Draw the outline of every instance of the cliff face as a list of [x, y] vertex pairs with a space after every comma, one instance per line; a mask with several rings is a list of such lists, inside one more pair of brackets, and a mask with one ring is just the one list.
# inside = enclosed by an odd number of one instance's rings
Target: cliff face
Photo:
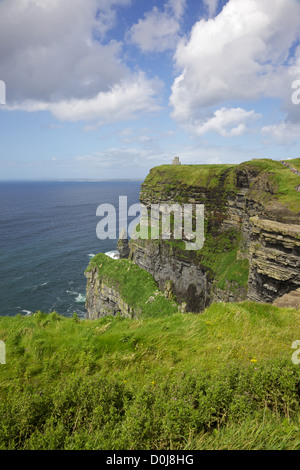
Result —
[[137, 241], [131, 242], [131, 250], [130, 257], [137, 265], [150, 273], [157, 282], [160, 290], [164, 291], [167, 283], [171, 283], [172, 287], [172, 292], [179, 304], [185, 303], [187, 311], [198, 311], [202, 310], [210, 303], [211, 293], [211, 283], [209, 274], [202, 266], [193, 263], [192, 259], [184, 258], [184, 254], [165, 243], [155, 243], [150, 240], [141, 242]]
[[87, 272], [86, 271], [87, 285], [87, 294], [86, 299], [87, 319], [99, 318], [103, 316], [111, 315], [115, 316], [119, 315], [131, 318], [135, 316], [134, 309], [124, 301], [118, 288], [115, 288], [108, 286], [104, 279], [99, 276], [99, 271], [96, 267]]
[[115, 260], [101, 253], [91, 259], [90, 263], [85, 273], [87, 280], [87, 292], [86, 299], [87, 319], [96, 319], [108, 315], [129, 317], [130, 318], [142, 316], [166, 316], [177, 312], [181, 308], [174, 299], [171, 286], [167, 282], [165, 293], [159, 290], [156, 283], [151, 275], [147, 271], [140, 268], [134, 263], [127, 259], [121, 259]]
[[271, 302], [289, 292], [297, 289], [300, 285], [300, 225], [285, 224], [263, 219], [259, 219], [257, 216], [250, 219], [251, 223], [251, 240], [249, 249], [250, 267], [250, 272], [248, 290], [248, 297], [250, 300]]
[[[186, 250], [183, 241], [158, 239], [142, 239], [130, 240], [128, 259], [144, 271], [151, 274], [160, 289], [175, 299], [182, 311], [199, 312], [212, 303], [222, 301], [229, 302], [249, 299], [261, 302], [273, 302], [278, 298], [295, 290], [300, 287], [300, 195], [298, 190], [299, 176], [280, 163], [269, 160], [257, 160], [238, 165], [184, 165], [178, 166], [166, 165], [152, 169], [141, 188], [140, 201], [150, 213], [153, 204], [180, 204], [205, 205], [205, 241], [202, 249], [195, 251]], [[100, 310], [103, 314], [120, 312], [125, 315], [133, 315], [131, 305], [122, 303], [116, 290], [109, 290], [98, 271], [91, 272], [88, 279], [87, 308], [93, 318]], [[126, 256], [128, 252], [126, 241], [120, 241], [119, 246], [126, 244]], [[300, 167], [300, 159], [296, 161]]]
[[172, 281], [174, 293], [179, 302], [186, 302], [188, 311], [199, 312], [212, 302], [221, 301], [237, 301], [248, 299], [264, 302], [272, 302], [278, 297], [300, 286], [300, 198], [294, 185], [295, 175], [290, 176], [286, 171], [283, 177], [290, 181], [292, 197], [288, 205], [278, 198], [279, 185], [276, 172], [281, 176], [281, 171], [285, 171], [280, 162], [275, 162], [275, 171], [265, 170], [260, 163], [254, 161], [239, 166], [214, 168], [201, 178], [201, 169], [198, 181], [192, 184], [188, 184], [184, 175], [184, 167], [175, 170], [171, 167], [161, 167], [152, 171], [143, 184], [140, 196], [141, 203], [150, 208], [151, 204], [176, 203], [205, 204], [205, 241], [203, 249], [198, 252], [188, 252], [178, 248], [174, 242], [147, 240], [132, 240], [130, 258], [141, 267], [151, 273], [162, 289], [167, 280]]

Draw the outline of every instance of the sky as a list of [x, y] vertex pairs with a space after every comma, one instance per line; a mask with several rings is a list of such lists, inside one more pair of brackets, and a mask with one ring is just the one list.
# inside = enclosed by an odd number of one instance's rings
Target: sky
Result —
[[152, 167], [170, 163], [178, 155], [183, 164], [238, 163], [256, 158], [288, 159], [300, 157], [300, 0], [0, 0], [0, 180], [93, 179], [144, 179]]

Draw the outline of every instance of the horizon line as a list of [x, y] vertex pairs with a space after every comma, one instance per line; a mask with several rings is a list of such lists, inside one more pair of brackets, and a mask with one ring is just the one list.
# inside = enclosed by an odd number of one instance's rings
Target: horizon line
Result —
[[127, 178], [129, 179], [122, 178], [100, 179], [78, 178], [73, 178], [69, 179], [65, 178], [60, 178], [56, 179], [56, 178], [51, 179], [47, 178], [49, 179], [0, 179], [0, 183], [9, 182], [103, 182], [124, 181], [122, 182], [129, 181], [135, 181], [136, 182], [143, 181], [143, 178]]

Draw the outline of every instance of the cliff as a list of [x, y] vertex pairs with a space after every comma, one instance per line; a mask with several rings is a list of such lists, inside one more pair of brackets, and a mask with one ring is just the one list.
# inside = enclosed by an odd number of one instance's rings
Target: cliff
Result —
[[86, 299], [87, 319], [95, 319], [106, 315], [121, 316], [132, 318], [143, 316], [166, 316], [178, 312], [178, 305], [166, 289], [166, 293], [162, 293], [157, 287], [156, 283], [150, 274], [136, 265], [132, 261], [125, 259], [114, 260], [104, 254], [100, 253], [91, 259], [90, 263], [85, 273], [87, 280], [87, 294]]
[[[176, 204], [204, 205], [204, 233], [205, 239], [203, 247], [197, 250], [186, 250], [184, 240], [165, 239], [161, 236], [157, 239], [131, 239], [129, 245], [130, 251], [128, 258], [135, 266], [152, 275], [160, 291], [165, 291], [171, 286], [172, 295], [183, 311], [200, 312], [213, 302], [233, 302], [247, 299], [270, 303], [300, 287], [300, 207], [299, 180], [300, 158], [289, 162], [289, 166], [280, 162], [265, 159], [246, 162], [239, 165], [164, 165], [152, 169], [142, 185], [139, 201], [146, 207], [149, 214], [153, 205]], [[96, 311], [97, 307], [90, 308], [91, 286], [88, 282], [87, 309]], [[94, 273], [93, 283], [101, 277], [101, 269]], [[290, 165], [298, 171], [291, 171]]]

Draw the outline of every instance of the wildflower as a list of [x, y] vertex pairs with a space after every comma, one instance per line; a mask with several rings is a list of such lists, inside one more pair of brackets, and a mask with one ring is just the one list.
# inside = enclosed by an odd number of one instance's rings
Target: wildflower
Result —
[[256, 358], [253, 358], [249, 360], [254, 363], [255, 362], [257, 362], [257, 359]]

